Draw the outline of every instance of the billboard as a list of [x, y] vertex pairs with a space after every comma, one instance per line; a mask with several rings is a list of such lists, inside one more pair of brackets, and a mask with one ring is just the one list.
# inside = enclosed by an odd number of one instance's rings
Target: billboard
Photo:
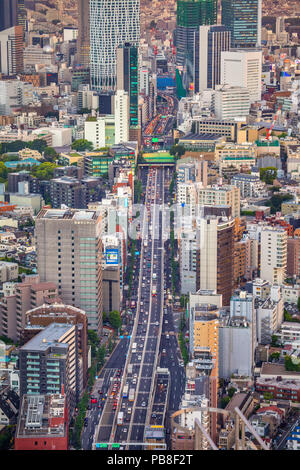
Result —
[[118, 265], [119, 261], [119, 250], [117, 249], [106, 249], [106, 264], [111, 265]]

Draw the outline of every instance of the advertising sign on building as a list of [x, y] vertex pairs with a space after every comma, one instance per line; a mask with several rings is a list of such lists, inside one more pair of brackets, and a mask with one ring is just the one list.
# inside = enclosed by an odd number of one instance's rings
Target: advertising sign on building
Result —
[[119, 250], [117, 249], [106, 249], [106, 264], [111, 265], [118, 265], [119, 261]]

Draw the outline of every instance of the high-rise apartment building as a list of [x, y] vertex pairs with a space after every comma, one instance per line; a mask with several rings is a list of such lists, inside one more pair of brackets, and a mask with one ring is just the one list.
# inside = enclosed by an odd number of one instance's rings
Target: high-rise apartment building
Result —
[[247, 47], [255, 47], [260, 46], [261, 42], [262, 3], [262, 0], [222, 0], [222, 24], [226, 26], [231, 32], [231, 43], [232, 47], [242, 48]]
[[201, 92], [206, 89], [213, 89], [221, 83], [221, 51], [228, 51], [230, 47], [230, 31], [225, 27], [221, 25], [217, 25], [209, 26], [205, 25], [200, 27], [195, 33], [194, 42], [194, 92]]
[[208, 186], [205, 188], [199, 187], [197, 192], [198, 198], [198, 202], [199, 206], [212, 206], [227, 205], [231, 207], [231, 213], [233, 217], [238, 217], [240, 214], [240, 189], [232, 185], [225, 185], [223, 186]]
[[90, 59], [90, 36], [89, 19], [90, 11], [89, 4], [90, 0], [77, 0], [78, 14], [78, 26], [77, 49], [77, 60], [78, 64], [84, 67], [88, 67]]
[[282, 284], [285, 278], [287, 265], [287, 233], [283, 228], [277, 227], [263, 227], [261, 234], [261, 255], [260, 278], [275, 284]]
[[101, 0], [90, 0], [90, 52], [91, 86], [93, 90], [104, 92], [114, 92], [116, 88], [117, 68], [117, 48], [129, 43], [133, 46], [138, 47], [140, 39], [140, 0]]
[[[199, 299], [196, 294], [192, 299], [190, 295], [189, 314], [190, 353], [195, 360], [196, 366], [198, 370], [202, 369], [204, 375], [208, 375], [210, 382], [210, 397], [209, 395], [210, 406], [217, 407], [217, 396], [219, 372], [219, 311], [217, 305], [197, 303], [198, 299], [201, 301], [201, 295]], [[216, 416], [212, 416], [210, 423], [210, 432], [214, 441], [216, 438], [216, 427], [217, 421]]]
[[3, 284], [3, 296], [0, 303], [0, 334], [11, 338], [15, 341], [19, 341], [22, 330], [24, 327], [26, 322], [25, 317], [27, 310], [31, 309], [46, 303], [51, 303], [58, 297], [56, 284], [49, 282], [40, 282], [39, 275], [26, 275], [22, 283], [16, 283], [8, 282]]
[[80, 390], [83, 390], [87, 383], [88, 375], [87, 376], [88, 366], [88, 341], [87, 334], [88, 328], [86, 315], [84, 311], [69, 305], [62, 304], [62, 303], [55, 302], [48, 305], [44, 304], [42, 305], [27, 311], [25, 317], [25, 326], [22, 330], [21, 337], [21, 344], [25, 344], [37, 334], [53, 323], [74, 324], [78, 332], [78, 347], [79, 351], [78, 358], [79, 363], [78, 386]]
[[15, 75], [23, 71], [23, 26], [15, 26], [4, 30], [0, 32], [0, 73], [7, 75]]
[[78, 332], [75, 325], [58, 323], [52, 323], [44, 329], [19, 349], [20, 387], [20, 396], [28, 394], [51, 394], [60, 393], [63, 386], [65, 391], [70, 410], [73, 410], [80, 397], [79, 376], [78, 345], [79, 347]]
[[115, 96], [115, 144], [119, 144], [123, 142], [124, 143], [129, 141], [129, 103], [130, 99], [128, 93], [121, 89], [117, 89]]
[[41, 279], [55, 282], [58, 287], [58, 293], [65, 304], [72, 305], [85, 311], [88, 319], [88, 328], [100, 333], [102, 326], [102, 269], [101, 265], [102, 257], [101, 224], [101, 217], [97, 215], [95, 211], [87, 210], [53, 209], [42, 209], [36, 218], [37, 268]]
[[29, 83], [11, 79], [12, 80], [0, 80], [0, 115], [9, 115], [23, 106], [29, 105], [33, 100], [33, 84]]
[[221, 85], [228, 85], [232, 87], [238, 87], [247, 88], [249, 92], [250, 104], [261, 100], [261, 92], [262, 56], [262, 52], [259, 50], [243, 49], [245, 50], [237, 49], [238, 50], [225, 51], [221, 53]]
[[129, 99], [129, 133], [133, 135], [129, 136], [129, 140], [134, 140], [134, 134], [137, 130], [139, 125], [138, 98], [139, 94], [139, 81], [140, 77], [139, 70], [139, 60], [138, 47], [134, 46], [129, 43], [125, 43], [123, 46], [119, 46], [117, 50], [117, 90], [123, 90], [128, 93]]
[[213, 216], [207, 216], [200, 220], [200, 237], [199, 260], [199, 289], [215, 289], [218, 294], [222, 294], [223, 300], [223, 305], [229, 305], [233, 289], [233, 265], [234, 243], [234, 220], [232, 219]]

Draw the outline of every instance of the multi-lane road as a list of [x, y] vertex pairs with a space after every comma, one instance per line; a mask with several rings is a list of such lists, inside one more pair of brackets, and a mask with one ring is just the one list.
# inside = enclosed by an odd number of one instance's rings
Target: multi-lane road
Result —
[[165, 263], [164, 242], [164, 224], [163, 213], [157, 208], [167, 202], [169, 191], [169, 171], [162, 168], [154, 168], [141, 174], [145, 190], [145, 202], [141, 225], [142, 235], [138, 275], [135, 280], [136, 296], [136, 306], [134, 322], [130, 334], [130, 340], [124, 337], [117, 346], [108, 363], [97, 380], [92, 394], [100, 400], [88, 413], [88, 420], [82, 436], [83, 449], [99, 448], [99, 444], [109, 442], [119, 443], [122, 449], [140, 449], [145, 447], [139, 444], [145, 442], [145, 429], [147, 425], [162, 424], [168, 432], [170, 413], [178, 409], [184, 388], [184, 368], [179, 365], [180, 355], [173, 322], [172, 309], [164, 304], [166, 290], [168, 283], [164, 275]]

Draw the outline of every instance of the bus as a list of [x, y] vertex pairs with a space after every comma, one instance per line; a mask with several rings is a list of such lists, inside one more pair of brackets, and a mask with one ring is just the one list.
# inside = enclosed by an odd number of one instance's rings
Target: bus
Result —
[[129, 396], [128, 400], [132, 402], [133, 400], [134, 402], [135, 392], [135, 388], [134, 390], [133, 388], [129, 390]]
[[123, 396], [122, 394], [123, 398], [128, 398], [128, 385], [125, 385], [123, 389]]
[[124, 414], [121, 410], [118, 414], [117, 419], [117, 423], [118, 425], [122, 425], [123, 423]]

